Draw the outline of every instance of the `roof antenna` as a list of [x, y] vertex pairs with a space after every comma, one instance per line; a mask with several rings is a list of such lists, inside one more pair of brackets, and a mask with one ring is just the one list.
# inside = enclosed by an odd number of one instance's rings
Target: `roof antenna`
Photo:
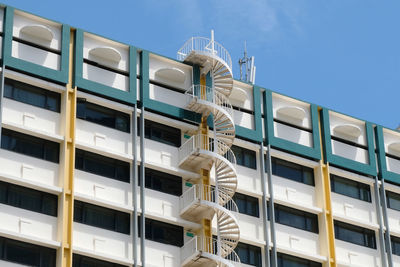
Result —
[[[256, 68], [254, 64], [255, 60], [254, 56], [253, 55], [250, 59], [247, 55], [247, 53], [246, 40], [244, 43], [244, 57], [240, 59], [239, 60], [240, 76], [240, 80], [250, 83], [254, 84], [255, 82], [255, 78]], [[245, 70], [244, 78], [243, 75], [243, 66]]]

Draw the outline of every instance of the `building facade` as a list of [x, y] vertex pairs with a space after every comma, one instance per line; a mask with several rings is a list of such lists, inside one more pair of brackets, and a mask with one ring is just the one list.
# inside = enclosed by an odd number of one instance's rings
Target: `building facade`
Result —
[[0, 6], [1, 47], [0, 122], [1, 135], [0, 166], [0, 266], [78, 267], [99, 266], [109, 267], [132, 266], [174, 267], [179, 266], [353, 266], [373, 267], [400, 266], [400, 132], [248, 83], [233, 79], [231, 58], [227, 50], [212, 38], [191, 38], [178, 50], [177, 60], [40, 17], [8, 6]]

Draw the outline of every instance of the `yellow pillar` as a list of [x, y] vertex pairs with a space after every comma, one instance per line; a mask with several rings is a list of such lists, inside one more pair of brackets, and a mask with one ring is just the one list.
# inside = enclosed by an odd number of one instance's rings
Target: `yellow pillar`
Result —
[[[327, 243], [327, 249], [326, 254], [328, 258], [327, 266], [333, 267], [337, 266], [336, 258], [335, 243], [334, 222], [333, 218], [332, 209], [331, 188], [329, 167], [329, 163], [324, 164], [324, 155], [321, 150], [321, 160], [318, 169], [319, 176], [321, 179], [320, 189], [322, 189], [323, 193], [322, 199], [323, 205], [323, 213], [324, 231], [326, 235]], [[321, 120], [319, 117], [320, 144], [321, 149], [323, 148], [322, 143]]]
[[76, 87], [72, 87], [73, 73], [73, 58], [75, 30], [71, 29], [70, 35], [69, 54], [69, 78], [66, 86], [65, 129], [65, 139], [63, 147], [64, 158], [63, 167], [64, 172], [63, 176], [64, 178], [62, 186], [63, 186], [62, 201], [62, 229], [61, 252], [62, 267], [72, 267], [72, 244], [73, 224], [74, 198], [73, 189], [75, 153], [75, 129], [76, 107]]

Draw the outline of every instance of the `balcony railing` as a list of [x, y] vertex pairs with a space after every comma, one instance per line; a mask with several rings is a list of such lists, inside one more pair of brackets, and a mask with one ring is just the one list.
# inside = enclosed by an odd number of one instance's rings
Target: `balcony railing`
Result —
[[226, 49], [222, 45], [217, 42], [204, 37], [192, 37], [178, 50], [177, 55], [178, 60], [182, 61], [193, 51], [197, 51], [203, 53], [208, 53], [221, 59], [226, 63], [230, 70], [232, 69], [232, 61], [230, 55]]

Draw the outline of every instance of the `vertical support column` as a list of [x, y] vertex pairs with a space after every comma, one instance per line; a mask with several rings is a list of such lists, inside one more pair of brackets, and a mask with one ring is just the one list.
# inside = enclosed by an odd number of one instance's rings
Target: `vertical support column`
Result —
[[271, 263], [270, 263], [272, 267], [277, 267], [277, 251], [276, 246], [277, 248], [276, 237], [275, 222], [274, 201], [273, 183], [272, 180], [272, 168], [271, 151], [271, 147], [272, 146], [268, 145], [267, 149], [267, 163], [268, 185], [268, 189], [270, 197], [269, 196], [269, 201], [268, 205], [270, 213], [269, 214], [270, 225], [271, 233], [271, 240], [273, 244], [272, 250], [271, 253]]
[[319, 188], [322, 192], [322, 196], [321, 203], [323, 207], [323, 214], [322, 212], [323, 220], [323, 231], [325, 232], [326, 244], [326, 255], [328, 259], [327, 266], [333, 267], [337, 267], [336, 257], [335, 244], [334, 223], [333, 219], [331, 194], [330, 179], [329, 163], [326, 162], [325, 155], [322, 148], [323, 148], [322, 140], [323, 140], [321, 124], [321, 117], [319, 112], [319, 121], [318, 119], [320, 137], [321, 157], [320, 163], [317, 169], [318, 176], [320, 179], [315, 182], [320, 184]]
[[270, 267], [269, 247], [269, 243], [268, 224], [267, 222], [268, 218], [267, 195], [267, 191], [265, 175], [265, 171], [264, 152], [264, 145], [262, 142], [260, 145], [260, 170], [263, 196], [262, 199], [263, 221], [264, 237], [266, 243], [264, 247], [265, 266]]
[[381, 178], [381, 183], [380, 190], [381, 188], [380, 194], [382, 206], [381, 205], [383, 212], [383, 220], [386, 228], [385, 237], [386, 250], [387, 254], [388, 262], [389, 267], [393, 267], [394, 266], [392, 256], [392, 250], [390, 238], [390, 229], [387, 211], [387, 201], [385, 187], [385, 182], [383, 178]]
[[1, 146], [1, 141], [2, 125], [3, 101], [4, 88], [4, 84], [5, 74], [4, 76], [5, 67], [4, 60], [3, 62], [1, 71], [0, 82], [1, 82], [0, 87], [0, 144]]
[[383, 223], [381, 206], [379, 190], [379, 185], [378, 178], [379, 177], [375, 176], [374, 183], [374, 192], [377, 215], [377, 219], [379, 224], [379, 237], [380, 249], [381, 257], [382, 267], [387, 267], [388, 265], [387, 266], [385, 247], [384, 232], [383, 227]]
[[145, 110], [143, 104], [141, 108], [140, 121], [140, 156], [141, 160], [140, 171], [140, 194], [141, 214], [140, 219], [141, 219], [140, 223], [141, 249], [141, 258], [142, 266], [145, 267], [145, 194], [144, 190], [145, 186], [145, 153], [144, 149], [145, 149], [144, 139], [145, 131], [144, 114]]
[[131, 128], [132, 134], [132, 151], [133, 155], [132, 178], [132, 203], [133, 207], [132, 233], [132, 258], [134, 262], [134, 267], [138, 266], [137, 244], [138, 238], [138, 228], [137, 205], [137, 190], [138, 182], [137, 175], [138, 171], [137, 164], [137, 146], [136, 142], [137, 138], [137, 107], [135, 104], [133, 113], [130, 115], [132, 116], [131, 120], [132, 130]]
[[62, 226], [61, 255], [60, 259], [62, 260], [61, 266], [66, 267], [72, 267], [72, 247], [73, 225], [74, 197], [74, 180], [75, 146], [75, 133], [76, 111], [76, 100], [77, 88], [73, 86], [73, 58], [75, 30], [71, 30], [70, 34], [69, 55], [69, 73], [68, 84], [66, 85], [65, 127], [65, 140], [62, 148], [64, 157], [63, 165], [63, 191], [61, 196], [62, 204], [61, 203], [62, 211]]

